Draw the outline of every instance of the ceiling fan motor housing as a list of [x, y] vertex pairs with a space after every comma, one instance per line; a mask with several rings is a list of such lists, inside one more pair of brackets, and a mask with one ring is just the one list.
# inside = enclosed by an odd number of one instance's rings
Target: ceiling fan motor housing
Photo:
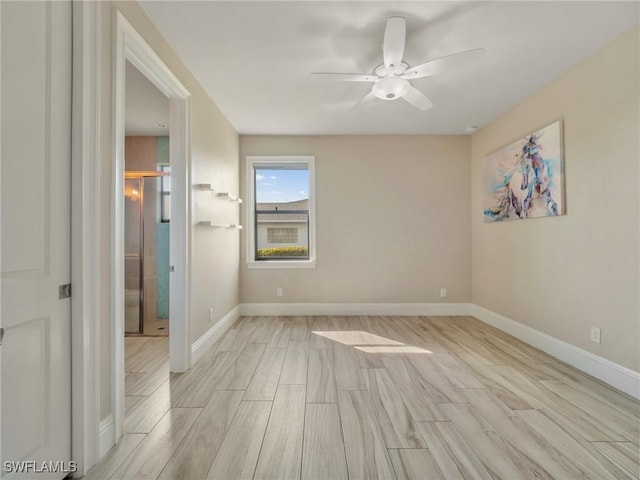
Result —
[[380, 80], [373, 85], [372, 90], [373, 94], [378, 98], [384, 100], [392, 100], [403, 97], [408, 92], [410, 85], [407, 80], [396, 77], [387, 77]]

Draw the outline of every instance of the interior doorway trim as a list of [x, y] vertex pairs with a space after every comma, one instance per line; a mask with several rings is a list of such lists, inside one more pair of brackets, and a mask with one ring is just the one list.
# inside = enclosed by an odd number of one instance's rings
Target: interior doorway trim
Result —
[[72, 457], [77, 463], [78, 470], [74, 474], [75, 479], [82, 476], [99, 460], [100, 404], [99, 346], [100, 252], [99, 243], [100, 221], [99, 143], [100, 121], [99, 94], [100, 90], [101, 34], [101, 7], [99, 3], [73, 1], [72, 6], [73, 49], [72, 68], [72, 164], [71, 193], [72, 197], [71, 220], [71, 266], [72, 288], [71, 304], [72, 392]]
[[190, 203], [190, 115], [190, 93], [117, 8], [114, 12], [115, 37], [114, 48], [114, 74], [113, 143], [114, 159], [112, 172], [113, 202], [111, 228], [111, 250], [112, 260], [111, 284], [112, 326], [112, 410], [114, 417], [116, 441], [122, 435], [124, 423], [124, 262], [119, 260], [124, 259], [124, 168], [125, 106], [125, 77], [126, 61], [130, 62], [170, 100], [170, 158], [172, 181], [171, 221], [170, 236], [170, 263], [174, 268], [170, 276], [170, 368], [172, 372], [184, 372], [191, 366], [191, 350], [189, 340], [189, 277], [191, 208]]

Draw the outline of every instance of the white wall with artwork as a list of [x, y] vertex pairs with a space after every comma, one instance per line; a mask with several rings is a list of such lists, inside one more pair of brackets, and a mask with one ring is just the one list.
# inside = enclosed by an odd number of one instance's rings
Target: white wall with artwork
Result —
[[484, 216], [485, 222], [564, 215], [564, 172], [562, 134], [562, 121], [557, 121], [545, 127], [526, 134], [519, 139], [485, 157], [483, 177], [484, 187]]
[[[640, 100], [639, 29], [635, 27], [473, 135], [472, 142], [472, 295], [474, 304], [634, 371], [640, 371], [639, 343], [640, 287], [639, 253], [640, 231], [640, 204], [638, 151], [640, 126], [638, 106]], [[520, 212], [527, 219], [542, 212], [544, 217], [528, 221], [486, 222], [490, 220], [520, 218], [512, 203], [499, 213], [496, 191], [486, 188], [500, 176], [486, 173], [497, 165], [505, 171], [522, 161], [522, 147], [527, 145], [526, 135], [536, 134], [539, 153], [549, 167], [551, 196], [557, 204], [558, 215], [554, 215], [544, 197], [534, 190], [529, 209]], [[558, 189], [562, 184], [552, 171], [558, 164], [558, 154], [563, 154], [565, 195]], [[601, 328], [601, 343], [590, 341], [590, 327]], [[521, 176], [512, 188], [520, 194]], [[527, 177], [530, 182], [536, 176], [530, 171]], [[562, 130], [558, 128], [558, 119], [562, 119]]]

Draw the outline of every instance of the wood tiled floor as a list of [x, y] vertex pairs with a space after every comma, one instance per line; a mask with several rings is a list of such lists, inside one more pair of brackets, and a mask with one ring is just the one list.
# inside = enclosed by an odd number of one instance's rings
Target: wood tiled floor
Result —
[[423, 479], [639, 479], [639, 402], [471, 317], [242, 317], [188, 374], [168, 374], [168, 339], [135, 337], [126, 340], [126, 435], [87, 476], [91, 479], [325, 479], [404, 478]]

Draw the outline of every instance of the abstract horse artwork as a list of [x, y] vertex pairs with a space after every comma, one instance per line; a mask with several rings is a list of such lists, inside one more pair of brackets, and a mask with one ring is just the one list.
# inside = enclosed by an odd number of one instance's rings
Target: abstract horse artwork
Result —
[[563, 215], [563, 169], [561, 135], [561, 124], [559, 121], [529, 135], [525, 138], [487, 156], [485, 162], [484, 180], [485, 184], [484, 217], [486, 222]]

